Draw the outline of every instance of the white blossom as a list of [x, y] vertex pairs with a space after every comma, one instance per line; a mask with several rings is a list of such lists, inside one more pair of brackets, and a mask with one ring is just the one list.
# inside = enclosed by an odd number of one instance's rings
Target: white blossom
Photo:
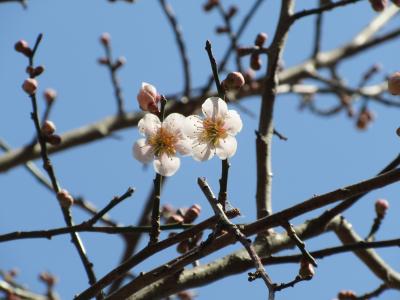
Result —
[[237, 147], [236, 134], [241, 131], [243, 125], [239, 114], [234, 110], [228, 110], [227, 104], [221, 99], [217, 97], [213, 97], [206, 99], [202, 106], [202, 111], [204, 115], [203, 119], [198, 116], [194, 115], [187, 117], [183, 128], [184, 132], [191, 141], [192, 153], [194, 159], [201, 161], [210, 160], [215, 154], [221, 159], [226, 159], [233, 156], [235, 154]]
[[176, 173], [180, 166], [180, 159], [176, 156], [178, 152], [182, 155], [191, 155], [191, 150], [189, 141], [182, 131], [182, 127], [184, 123], [185, 118], [182, 114], [174, 113], [168, 115], [162, 124], [156, 115], [148, 113], [139, 121], [138, 126], [139, 132], [146, 137], [141, 139], [140, 139], [134, 144], [133, 151], [134, 157], [141, 162], [146, 163], [154, 159], [153, 166], [156, 172], [163, 176], [171, 176]]

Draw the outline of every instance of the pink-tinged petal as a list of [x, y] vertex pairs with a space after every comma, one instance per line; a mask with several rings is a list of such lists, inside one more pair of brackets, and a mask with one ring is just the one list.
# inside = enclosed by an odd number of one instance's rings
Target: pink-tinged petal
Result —
[[169, 115], [168, 115], [164, 121], [162, 126], [170, 132], [176, 134], [178, 134], [182, 132], [182, 127], [183, 129], [184, 123], [186, 118], [182, 115], [178, 113], [173, 113]]
[[209, 160], [213, 157], [215, 153], [215, 149], [211, 146], [207, 144], [198, 144], [200, 143], [194, 142], [197, 143], [192, 148], [192, 155], [195, 160], [200, 161], [204, 161]]
[[227, 133], [234, 136], [235, 135], [239, 132], [240, 132], [243, 126], [242, 120], [241, 119], [238, 113], [234, 110], [229, 110], [225, 117], [224, 122], [224, 127], [227, 131]]
[[149, 113], [148, 113], [139, 121], [138, 126], [138, 128], [140, 133], [146, 136], [151, 136], [155, 134], [159, 129], [161, 127], [161, 123], [159, 119], [156, 115]]
[[185, 135], [191, 138], [198, 136], [198, 134], [202, 132], [204, 128], [203, 125], [203, 120], [199, 117], [195, 115], [191, 115], [191, 116], [186, 117], [185, 122], [184, 120], [183, 132]]
[[180, 166], [180, 159], [177, 157], [173, 156], [169, 156], [165, 154], [164, 154], [160, 157], [156, 158], [153, 163], [154, 168], [157, 173], [163, 176], [170, 176], [174, 175], [179, 168]]
[[220, 139], [217, 146], [216, 147], [216, 152], [217, 156], [221, 159], [226, 159], [233, 156], [236, 152], [237, 148], [237, 143], [236, 138], [235, 138], [231, 136], [228, 136], [224, 139]]
[[211, 97], [207, 99], [206, 99], [202, 106], [202, 111], [204, 115], [208, 118], [216, 119], [217, 118], [223, 118], [226, 114], [228, 111], [227, 104], [221, 98], [215, 97]]
[[152, 149], [152, 147], [146, 143], [146, 139], [142, 138], [144, 139], [139, 139], [134, 145], [133, 150], [133, 154], [136, 159], [143, 163], [146, 163], [152, 160], [154, 156]]
[[175, 149], [182, 155], [186, 156], [187, 155], [191, 155], [192, 153], [192, 149], [191, 144], [189, 139], [185, 138], [181, 138], [175, 145]]
[[149, 93], [151, 96], [156, 97], [157, 95], [157, 91], [155, 87], [151, 84], [144, 82], [142, 82], [141, 88], [145, 91]]

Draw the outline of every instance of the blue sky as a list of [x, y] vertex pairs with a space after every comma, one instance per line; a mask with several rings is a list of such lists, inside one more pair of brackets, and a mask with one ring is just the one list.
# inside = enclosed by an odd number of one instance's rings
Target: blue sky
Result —
[[[116, 108], [108, 72], [95, 61], [104, 54], [98, 38], [103, 32], [111, 33], [114, 56], [126, 56], [128, 62], [119, 73], [128, 111], [137, 110], [136, 95], [142, 81], [153, 83], [162, 94], [178, 92], [183, 86], [182, 69], [173, 35], [157, 1], [138, 1], [133, 5], [122, 3], [111, 4], [107, 1], [43, 1], [30, 1], [28, 11], [13, 3], [0, 5], [0, 80], [2, 108], [0, 112], [0, 137], [15, 147], [22, 146], [32, 138], [34, 128], [29, 115], [31, 110], [30, 100], [20, 88], [25, 76], [26, 59], [13, 50], [14, 43], [21, 38], [32, 44], [41, 31], [44, 35], [35, 62], [45, 65], [46, 71], [39, 79], [39, 93], [49, 86], [56, 89], [59, 95], [51, 117], [60, 133], [98, 120], [115, 112]], [[279, 96], [276, 103], [275, 122], [277, 129], [289, 137], [287, 142], [273, 139], [273, 210], [278, 211], [318, 194], [371, 177], [398, 154], [399, 139], [394, 132], [399, 125], [398, 111], [371, 103], [377, 119], [366, 132], [359, 132], [344, 113], [330, 118], [321, 118], [298, 110], [299, 97], [291, 95]], [[112, 211], [111, 216], [126, 225], [135, 224], [154, 177], [152, 168], [144, 169], [131, 155], [132, 145], [139, 135], [136, 129], [132, 128], [117, 133], [118, 139], [110, 138], [53, 155], [52, 159], [61, 185], [75, 194], [83, 195], [102, 208], [114, 195], [121, 194], [130, 186], [136, 187], [136, 194]], [[0, 244], [0, 269], [6, 270], [17, 266], [22, 271], [18, 279], [37, 292], [44, 288], [37, 280], [37, 274], [45, 269], [54, 273], [61, 279], [56, 289], [65, 300], [85, 289], [87, 280], [79, 259], [67, 236], [60, 236], [50, 240], [25, 240]], [[64, 226], [62, 216], [53, 195], [39, 185], [21, 166], [0, 175], [1, 198], [0, 223], [1, 232], [50, 228]], [[353, 254], [342, 254], [319, 261], [314, 279], [279, 293], [276, 299], [332, 299], [340, 289], [353, 289], [361, 294], [381, 284]], [[229, 39], [214, 34], [214, 28], [223, 22], [214, 11], [206, 15], [201, 8], [204, 1], [170, 1], [182, 26], [190, 57], [194, 86], [202, 85], [211, 73], [204, 45], [206, 39], [211, 39], [217, 60], [224, 54]], [[238, 151], [231, 161], [229, 184], [230, 203], [241, 210], [243, 216], [236, 221], [241, 223], [254, 221], [255, 215], [255, 131], [258, 123], [257, 119], [241, 113], [244, 125], [243, 131], [238, 135]], [[183, 158], [181, 168], [168, 182], [162, 196], [162, 203], [171, 203], [177, 207], [199, 203], [203, 208], [202, 219], [213, 214], [197, 186], [196, 177], [205, 176], [216, 191], [220, 172], [220, 162], [215, 158], [203, 164]], [[328, 50], [341, 45], [353, 36], [375, 16], [366, 0], [358, 4], [326, 14], [322, 50]], [[399, 225], [395, 214], [400, 210], [398, 199], [399, 188], [396, 184], [370, 194], [344, 214], [363, 237], [367, 234], [374, 216], [373, 202], [379, 197], [388, 198], [391, 207], [377, 239], [397, 238], [393, 229]], [[362, 73], [373, 63], [381, 63], [386, 71], [376, 77], [378, 83], [386, 74], [400, 69], [396, 56], [400, 43], [395, 41], [341, 64], [338, 69], [349, 84], [356, 85]], [[118, 262], [124, 245], [120, 238], [89, 233], [82, 236], [98, 277], [102, 276]], [[199, 299], [213, 299], [229, 288], [229, 299], [242, 299], [251, 295], [251, 299], [264, 299], [265, 288], [260, 280], [249, 284], [245, 273], [196, 289]], [[290, 67], [307, 58], [312, 48], [314, 18], [300, 20], [291, 30], [284, 54], [285, 66]], [[272, 37], [279, 10], [278, 1], [265, 1], [239, 43], [245, 45], [251, 44], [256, 34], [262, 30]], [[296, 277], [298, 265], [267, 267], [272, 278], [277, 282], [286, 282]], [[340, 243], [332, 233], [307, 242], [309, 249], [315, 250]], [[144, 271], [173, 257], [176, 251], [170, 250], [137, 267], [136, 272]], [[239, 4], [241, 8], [233, 23], [236, 27], [253, 1], [223, 1], [224, 5]], [[398, 251], [387, 249], [378, 251], [396, 269], [400, 269]], [[242, 103], [258, 116], [259, 98], [251, 97]], [[239, 248], [235, 245], [204, 259], [203, 263]], [[73, 211], [76, 222], [84, 221], [87, 216], [77, 209]], [[296, 225], [318, 214], [315, 212], [293, 220]], [[380, 299], [398, 299], [398, 293], [388, 291]], [[334, 98], [326, 97], [319, 101], [323, 106], [335, 102]], [[307, 1], [307, 7], [312, 7], [318, 1]], [[39, 97], [39, 104], [43, 110], [44, 101]], [[305, 8], [304, 4], [297, 4], [297, 9]]]

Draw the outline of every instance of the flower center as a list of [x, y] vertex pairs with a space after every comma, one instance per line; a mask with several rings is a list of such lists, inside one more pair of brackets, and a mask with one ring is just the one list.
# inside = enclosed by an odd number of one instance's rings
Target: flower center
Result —
[[175, 145], [177, 141], [177, 137], [173, 134], [164, 128], [161, 127], [156, 134], [155, 134], [148, 139], [148, 143], [152, 146], [154, 154], [157, 156], [160, 156], [165, 153], [169, 156], [172, 156], [176, 154]]
[[223, 139], [227, 137], [227, 133], [225, 128], [224, 127], [224, 120], [221, 118], [217, 118], [214, 120], [211, 118], [206, 118], [208, 119], [204, 119], [203, 124], [204, 130], [201, 135], [200, 139], [206, 142], [211, 143], [215, 147], [218, 143], [219, 139]]

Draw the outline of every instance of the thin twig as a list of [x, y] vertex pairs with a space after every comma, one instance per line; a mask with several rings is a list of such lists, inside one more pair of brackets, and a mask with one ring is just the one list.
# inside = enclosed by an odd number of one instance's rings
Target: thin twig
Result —
[[[313, 58], [317, 57], [316, 56], [320, 51], [321, 47], [322, 27], [323, 17], [323, 13], [319, 13], [316, 17], [315, 26], [314, 45], [311, 57]], [[323, 6], [321, 5], [325, 2], [322, 0], [319, 1], [320, 6]]]
[[190, 63], [188, 55], [181, 28], [178, 23], [175, 15], [170, 4], [167, 4], [165, 0], [159, 0], [159, 1], [164, 12], [167, 17], [170, 24], [173, 30], [180, 54], [181, 59], [184, 73], [184, 96], [190, 99], [191, 94], [191, 80]]
[[338, 7], [344, 6], [350, 4], [354, 4], [363, 0], [344, 0], [340, 1], [327, 4], [324, 5], [314, 9], [304, 10], [294, 14], [291, 19], [297, 20], [304, 17], [316, 14], [320, 14], [326, 11], [332, 10]]
[[385, 283], [384, 283], [379, 286], [379, 287], [372, 291], [356, 297], [354, 300], [366, 300], [371, 299], [371, 298], [380, 296], [383, 292], [391, 288]]

